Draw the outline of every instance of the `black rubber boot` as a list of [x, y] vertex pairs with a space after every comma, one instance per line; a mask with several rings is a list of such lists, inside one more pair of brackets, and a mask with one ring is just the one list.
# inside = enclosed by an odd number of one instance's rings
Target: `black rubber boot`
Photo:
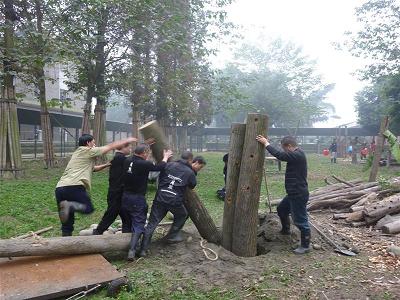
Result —
[[93, 229], [93, 233], [91, 234], [96, 235], [101, 235], [104, 234], [97, 229]]
[[335, 157], [334, 159], [334, 163], [337, 163], [337, 159]]
[[280, 221], [281, 221], [282, 228], [280, 232], [283, 235], [289, 235], [291, 234], [290, 229], [290, 217], [288, 216], [286, 217], [280, 217]]
[[72, 208], [75, 211], [83, 211], [86, 209], [86, 205], [83, 204], [78, 202], [72, 201], [67, 201], [63, 200], [65, 201], [61, 201], [59, 207], [59, 217], [62, 223], [64, 223], [68, 221], [70, 212]]
[[184, 240], [181, 233], [181, 229], [180, 227], [172, 226], [168, 234], [166, 235], [165, 239], [167, 243], [178, 243], [183, 241]]
[[297, 248], [294, 251], [295, 254], [303, 254], [307, 253], [311, 250], [310, 246], [310, 242], [311, 236], [310, 231], [306, 232], [301, 232], [301, 245]]
[[147, 256], [147, 252], [150, 246], [152, 235], [150, 234], [143, 233], [143, 236], [140, 251], [138, 256], [141, 257], [145, 257]]
[[62, 232], [62, 237], [72, 236], [72, 232]]
[[135, 258], [136, 252], [136, 248], [141, 235], [141, 233], [132, 233], [132, 235], [130, 243], [130, 250], [129, 250], [127, 259], [130, 261], [133, 261]]

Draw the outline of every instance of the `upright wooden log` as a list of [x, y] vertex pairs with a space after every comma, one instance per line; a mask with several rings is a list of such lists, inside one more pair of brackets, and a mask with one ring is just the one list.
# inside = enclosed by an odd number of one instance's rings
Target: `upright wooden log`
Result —
[[156, 120], [153, 121], [149, 122], [140, 127], [139, 130], [143, 136], [144, 140], [151, 138], [155, 139], [155, 143], [151, 146], [152, 154], [154, 158], [157, 163], [163, 160], [163, 150], [165, 149], [169, 149], [169, 147], [166, 141], [166, 138], [162, 129]]
[[222, 240], [222, 246], [226, 249], [230, 251], [232, 250], [232, 235], [235, 212], [235, 205], [237, 193], [238, 179], [239, 177], [241, 161], [245, 136], [246, 124], [233, 123], [231, 127], [231, 133], [228, 160], [228, 164], [226, 182], [226, 193], [225, 197], [223, 221]]
[[29, 239], [10, 239], [0, 240], [0, 257], [40, 256], [61, 255], [100, 253], [116, 251], [123, 251], [128, 250], [131, 237], [130, 232], [125, 234], [105, 235], [78, 236], [51, 238]]
[[248, 257], [255, 256], [257, 252], [257, 236], [258, 212], [265, 154], [265, 147], [256, 141], [256, 136], [260, 134], [265, 135], [268, 128], [268, 116], [260, 114], [248, 114], [247, 117], [245, 137], [242, 156], [235, 208], [234, 227], [233, 225], [232, 252], [238, 255]]
[[188, 188], [185, 193], [184, 202], [185, 208], [186, 208], [191, 219], [195, 225], [201, 236], [208, 241], [216, 244], [220, 244], [222, 239], [221, 234], [218, 230], [213, 220], [206, 209], [196, 193], [196, 192]]
[[379, 134], [377, 138], [376, 148], [375, 151], [374, 155], [371, 169], [369, 179], [370, 182], [376, 181], [378, 171], [379, 167], [379, 161], [380, 161], [384, 146], [385, 140], [383, 133], [387, 130], [389, 122], [389, 117], [385, 116], [381, 122]]

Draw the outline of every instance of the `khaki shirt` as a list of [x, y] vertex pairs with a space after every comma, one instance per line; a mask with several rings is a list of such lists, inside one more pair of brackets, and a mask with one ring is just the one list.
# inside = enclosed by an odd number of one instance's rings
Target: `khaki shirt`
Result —
[[71, 186], [82, 185], [88, 190], [92, 189], [91, 188], [92, 173], [95, 165], [96, 157], [102, 155], [104, 147], [96, 147], [90, 148], [86, 146], [81, 146], [76, 149], [71, 158], [63, 174], [56, 187]]

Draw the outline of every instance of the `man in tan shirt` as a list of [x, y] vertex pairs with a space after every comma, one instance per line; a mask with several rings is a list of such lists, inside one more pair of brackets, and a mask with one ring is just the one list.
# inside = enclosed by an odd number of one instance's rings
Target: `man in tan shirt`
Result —
[[74, 212], [80, 212], [84, 214], [88, 214], [92, 213], [94, 209], [87, 191], [91, 189], [92, 172], [97, 172], [109, 166], [109, 163], [95, 166], [96, 158], [118, 148], [138, 140], [135, 138], [130, 138], [112, 143], [102, 147], [96, 147], [93, 135], [85, 134], [79, 138], [79, 146], [73, 154], [65, 170], [56, 187], [55, 193], [57, 202], [59, 209], [59, 216], [62, 224], [61, 228], [63, 236], [71, 236], [74, 228]]

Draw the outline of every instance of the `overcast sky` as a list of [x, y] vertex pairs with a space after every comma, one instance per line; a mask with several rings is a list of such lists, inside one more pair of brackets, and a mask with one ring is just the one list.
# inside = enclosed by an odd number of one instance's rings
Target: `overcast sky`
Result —
[[[343, 32], [356, 28], [356, 19], [354, 15], [354, 9], [365, 1], [358, 0], [237, 0], [228, 9], [229, 20], [242, 27], [241, 31], [245, 39], [253, 40], [261, 33], [272, 38], [279, 37], [285, 40], [290, 40], [303, 47], [304, 53], [318, 60], [318, 69], [327, 82], [336, 84], [335, 88], [328, 96], [328, 101], [336, 107], [336, 114], [342, 118], [338, 119], [331, 119], [327, 122], [314, 125], [320, 127], [329, 127], [356, 121], [356, 114], [354, 110], [354, 95], [364, 84], [351, 74], [362, 64], [345, 51], [336, 51], [331, 43], [343, 41]], [[220, 45], [221, 50], [216, 63], [220, 66], [230, 60], [230, 51], [228, 46]]]

